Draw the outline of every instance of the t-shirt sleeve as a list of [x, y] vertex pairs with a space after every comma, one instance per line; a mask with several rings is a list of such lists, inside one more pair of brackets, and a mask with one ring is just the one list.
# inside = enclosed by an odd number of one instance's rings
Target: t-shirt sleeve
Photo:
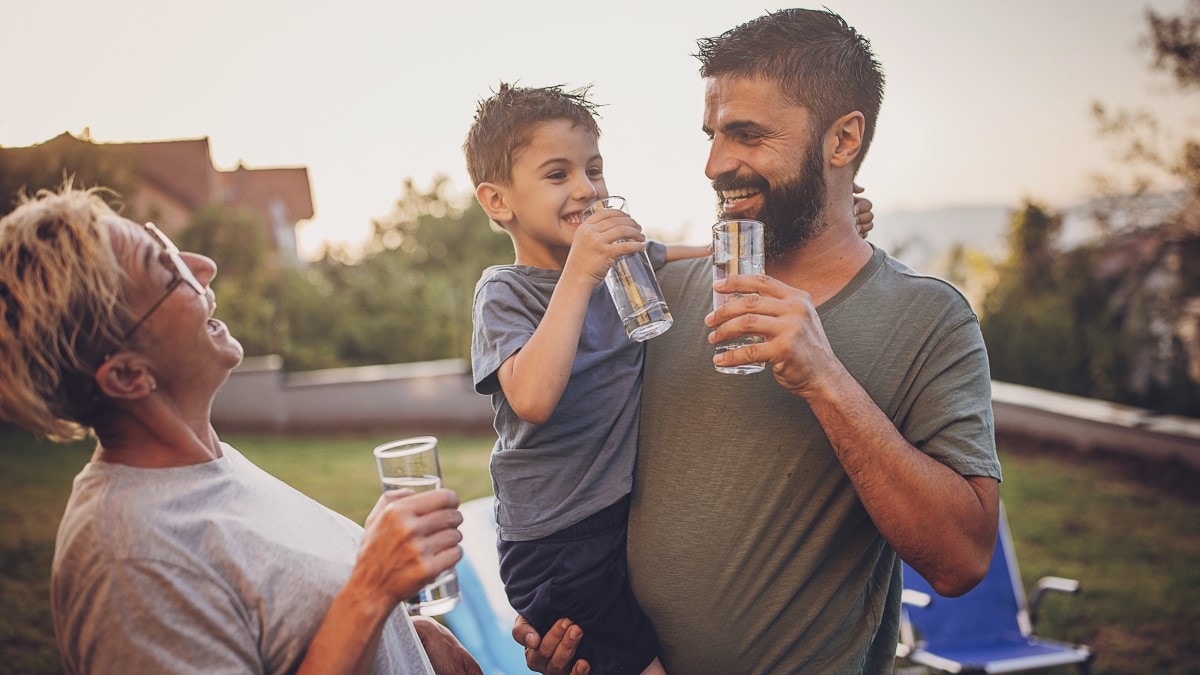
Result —
[[532, 335], [544, 311], [545, 307], [537, 307], [532, 295], [520, 292], [519, 288], [503, 277], [494, 277], [481, 283], [476, 293], [473, 309], [472, 366], [474, 390], [478, 393], [487, 395], [499, 391], [499, 382], [496, 374], [501, 364], [523, 347]]
[[646, 240], [646, 252], [649, 258], [652, 267], [656, 272], [662, 268], [666, 263], [667, 248], [664, 243], [652, 240]]
[[60, 628], [59, 642], [68, 671], [94, 673], [263, 673], [264, 668], [250, 621], [234, 598], [217, 583], [178, 567], [156, 561], [122, 560], [93, 570], [80, 582], [85, 587], [74, 597], [79, 606], [64, 614], [72, 619]]
[[996, 455], [990, 381], [990, 370], [985, 347], [977, 318], [972, 314], [952, 327], [935, 342], [915, 384], [915, 399], [901, 431], [916, 447], [964, 476], [984, 476], [1001, 480], [1001, 468]]

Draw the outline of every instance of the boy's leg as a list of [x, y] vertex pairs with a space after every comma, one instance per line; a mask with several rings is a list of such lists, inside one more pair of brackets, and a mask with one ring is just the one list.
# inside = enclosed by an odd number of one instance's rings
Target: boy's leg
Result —
[[514, 608], [542, 633], [559, 618], [568, 617], [582, 627], [585, 636], [576, 655], [588, 661], [594, 673], [640, 673], [654, 662], [658, 652], [658, 642], [648, 619], [641, 610], [629, 587], [626, 570], [625, 531], [628, 514], [627, 498], [560, 532], [535, 542], [500, 542], [501, 573]]

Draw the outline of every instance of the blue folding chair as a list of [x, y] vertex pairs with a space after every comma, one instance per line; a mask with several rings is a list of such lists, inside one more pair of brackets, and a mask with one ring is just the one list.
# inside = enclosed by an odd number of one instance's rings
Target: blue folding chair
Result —
[[1033, 635], [1033, 617], [1044, 592], [1051, 591], [1074, 593], [1080, 588], [1077, 581], [1055, 577], [1046, 577], [1038, 581], [1027, 605], [1004, 509], [1001, 504], [999, 530], [990, 568], [985, 578], [976, 588], [957, 598], [939, 597], [927, 581], [906, 564], [902, 566], [905, 597], [898, 654], [914, 664], [949, 673], [1009, 673], [1072, 665], [1089, 674], [1092, 654], [1087, 646], [1044, 639]]
[[469, 501], [459, 507], [465, 521], [460, 527], [464, 557], [456, 566], [461, 600], [455, 609], [440, 618], [478, 662], [483, 672], [488, 675], [510, 675], [529, 672], [525, 664], [524, 649], [510, 636], [516, 613], [509, 604], [499, 574], [498, 555], [496, 549], [497, 533], [494, 512], [494, 496]]

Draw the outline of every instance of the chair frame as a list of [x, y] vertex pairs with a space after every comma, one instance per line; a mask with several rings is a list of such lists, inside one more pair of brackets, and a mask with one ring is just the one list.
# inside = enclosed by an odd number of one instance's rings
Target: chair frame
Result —
[[[1027, 602], [1004, 507], [1001, 503], [996, 549], [993, 557], [1004, 554], [1017, 610], [1016, 622], [1021, 635], [1027, 644], [1054, 647], [1057, 651], [1052, 654], [968, 662], [950, 659], [930, 650], [918, 634], [918, 629], [910, 614], [909, 607], [931, 607], [954, 600], [906, 588], [902, 596], [903, 610], [897, 655], [914, 664], [949, 673], [1013, 673], [1075, 664], [1084, 675], [1091, 673], [1091, 665], [1094, 655], [1088, 646], [1046, 639], [1036, 636], [1033, 627], [1038, 606], [1048, 592], [1077, 593], [1080, 589], [1079, 581], [1058, 577], [1044, 577], [1038, 580]], [[910, 567], [906, 572], [916, 573]]]

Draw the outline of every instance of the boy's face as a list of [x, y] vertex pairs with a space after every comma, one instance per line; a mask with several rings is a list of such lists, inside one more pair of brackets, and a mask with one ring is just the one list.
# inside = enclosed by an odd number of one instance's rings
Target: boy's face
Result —
[[552, 120], [536, 126], [528, 144], [515, 153], [510, 185], [500, 186], [512, 217], [501, 223], [513, 238], [517, 263], [549, 269], [561, 269], [564, 265], [577, 228], [580, 223], [579, 213], [597, 199], [608, 196], [603, 174], [603, 161], [598, 149], [598, 139], [592, 133], [565, 120]]

